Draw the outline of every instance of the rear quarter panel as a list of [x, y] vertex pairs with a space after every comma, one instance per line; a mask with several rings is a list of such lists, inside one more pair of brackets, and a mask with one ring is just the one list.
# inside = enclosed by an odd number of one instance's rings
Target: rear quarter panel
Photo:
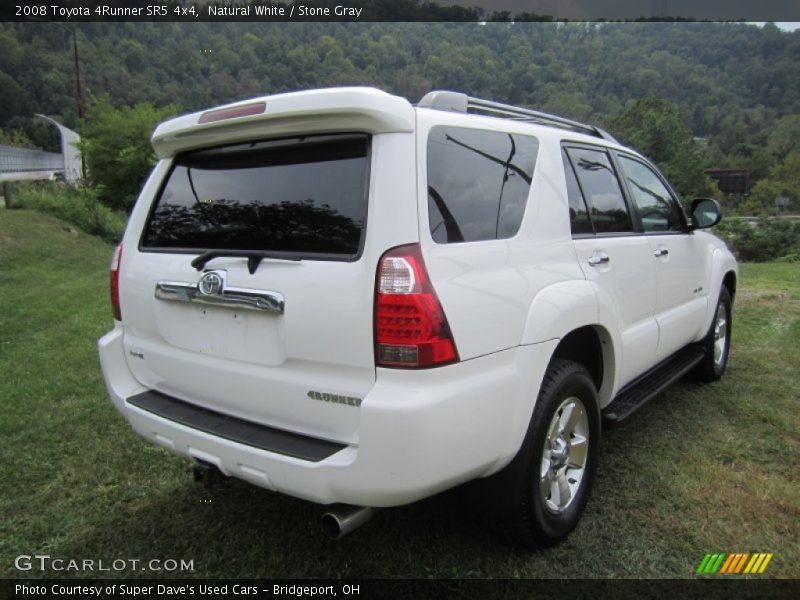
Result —
[[[418, 110], [417, 161], [419, 234], [427, 267], [453, 333], [461, 359], [466, 360], [527, 343], [541, 342], [545, 339], [523, 338], [533, 299], [544, 289], [559, 282], [584, 278], [577, 263], [570, 234], [558, 138], [546, 131], [534, 134], [530, 127], [495, 119], [434, 111]], [[509, 239], [443, 244], [435, 243], [431, 237], [427, 203], [427, 145], [428, 133], [435, 124], [504, 132], [511, 131], [535, 137], [540, 144], [524, 217], [519, 232]]]

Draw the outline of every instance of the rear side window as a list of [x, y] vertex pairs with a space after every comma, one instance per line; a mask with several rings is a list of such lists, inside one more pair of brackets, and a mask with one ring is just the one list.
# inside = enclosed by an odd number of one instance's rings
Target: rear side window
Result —
[[632, 222], [614, 169], [606, 152], [601, 150], [594, 150], [582, 148], [569, 148], [567, 152], [574, 168], [589, 211], [591, 222], [596, 233], [625, 232], [632, 231]]
[[142, 241], [143, 250], [204, 250], [219, 249], [287, 252], [320, 258], [353, 259], [359, 255], [366, 221], [369, 136], [365, 134], [335, 134], [241, 144], [178, 154], [151, 213]]
[[430, 132], [427, 146], [428, 196], [428, 210], [431, 235], [436, 243], [453, 243], [510, 238], [517, 233], [521, 224], [531, 184], [538, 147], [537, 139], [529, 136], [456, 127], [436, 126]]

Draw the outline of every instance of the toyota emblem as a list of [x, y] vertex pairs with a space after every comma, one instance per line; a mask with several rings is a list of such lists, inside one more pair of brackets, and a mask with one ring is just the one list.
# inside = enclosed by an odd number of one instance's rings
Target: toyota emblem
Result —
[[198, 290], [204, 295], [217, 295], [222, 291], [223, 285], [223, 278], [218, 272], [211, 271], [204, 274], [198, 282]]

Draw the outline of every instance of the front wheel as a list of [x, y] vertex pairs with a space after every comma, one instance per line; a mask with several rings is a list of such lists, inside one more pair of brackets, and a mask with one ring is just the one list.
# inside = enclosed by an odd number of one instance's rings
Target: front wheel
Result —
[[711, 382], [720, 379], [724, 373], [727, 365], [732, 329], [732, 302], [728, 289], [723, 285], [720, 292], [713, 320], [703, 343], [705, 350], [705, 356], [690, 374], [694, 379], [705, 382]]
[[493, 520], [500, 534], [511, 542], [533, 548], [544, 548], [563, 540], [577, 524], [587, 502], [596, 467], [600, 433], [600, 417], [595, 386], [586, 368], [572, 361], [554, 358], [546, 373], [525, 439], [518, 454], [506, 468], [491, 478], [493, 496], [500, 510], [495, 512]]

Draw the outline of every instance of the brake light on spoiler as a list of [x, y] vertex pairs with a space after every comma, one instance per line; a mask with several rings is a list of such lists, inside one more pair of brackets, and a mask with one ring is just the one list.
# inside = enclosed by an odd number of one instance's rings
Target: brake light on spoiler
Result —
[[232, 107], [212, 110], [204, 113], [200, 116], [198, 123], [203, 124], [218, 121], [260, 114], [264, 113], [266, 109], [266, 103], [263, 101]]
[[374, 320], [375, 358], [377, 366], [400, 368], [422, 368], [439, 366], [456, 362], [459, 358], [453, 337], [441, 305], [428, 275], [418, 243], [394, 248], [386, 252], [380, 259], [376, 281], [375, 315]]

